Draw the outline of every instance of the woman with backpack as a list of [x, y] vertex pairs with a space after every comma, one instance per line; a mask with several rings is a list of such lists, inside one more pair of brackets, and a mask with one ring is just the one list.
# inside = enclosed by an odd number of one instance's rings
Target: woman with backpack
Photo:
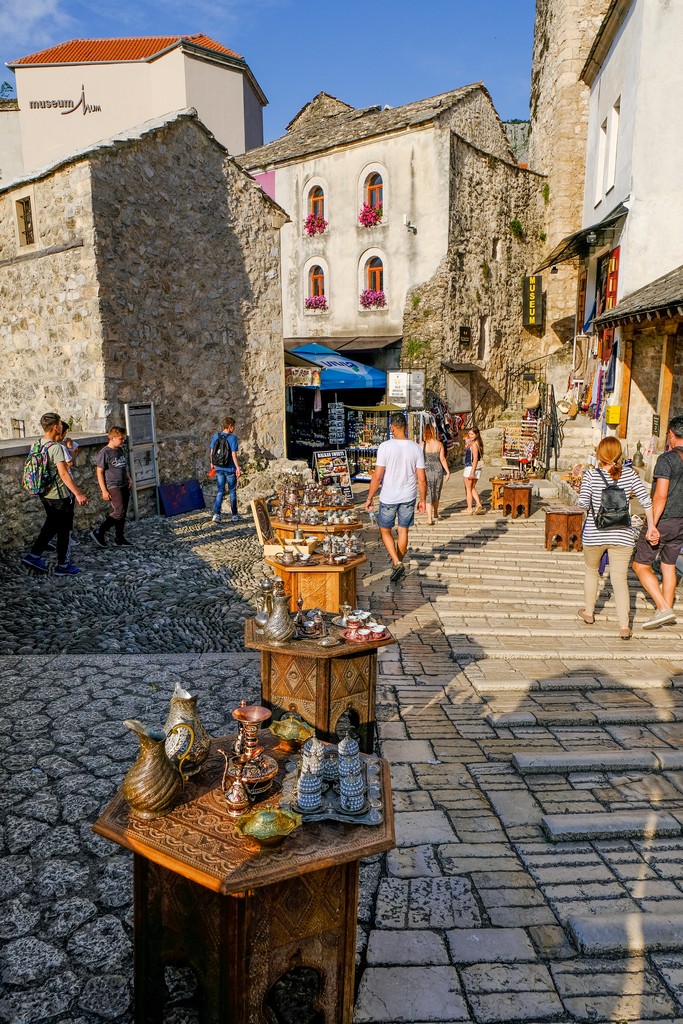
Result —
[[583, 550], [585, 566], [584, 587], [585, 607], [578, 611], [578, 616], [589, 625], [595, 622], [594, 612], [598, 589], [600, 560], [606, 551], [609, 561], [609, 570], [615, 601], [620, 638], [630, 640], [632, 633], [629, 622], [630, 604], [627, 575], [635, 539], [629, 508], [629, 498], [634, 492], [645, 512], [648, 526], [654, 528], [651, 497], [644, 483], [630, 465], [624, 466], [621, 442], [616, 437], [606, 437], [598, 445], [596, 451], [597, 467], [588, 469], [583, 477], [578, 503], [587, 513], [583, 529]]

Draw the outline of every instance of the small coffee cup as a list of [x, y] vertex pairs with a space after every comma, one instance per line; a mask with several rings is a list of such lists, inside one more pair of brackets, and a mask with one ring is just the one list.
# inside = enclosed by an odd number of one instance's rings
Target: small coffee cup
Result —
[[381, 624], [377, 624], [371, 627], [371, 631], [373, 635], [378, 636], [384, 635], [385, 631], [385, 626]]
[[353, 635], [357, 634], [359, 629], [361, 625], [361, 620], [354, 616], [347, 616], [347, 629], [349, 633]]
[[372, 631], [366, 627], [358, 628], [357, 634], [359, 638], [369, 639], [372, 633]]

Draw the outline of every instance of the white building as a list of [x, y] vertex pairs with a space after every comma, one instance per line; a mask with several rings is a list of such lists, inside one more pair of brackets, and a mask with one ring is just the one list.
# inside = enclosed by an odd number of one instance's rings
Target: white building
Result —
[[683, 310], [683, 293], [678, 304], [671, 288], [682, 275], [671, 274], [683, 265], [683, 141], [679, 130], [683, 96], [683, 66], [680, 60], [680, 42], [683, 37], [683, 4], [646, 0], [613, 0], [601, 25], [580, 76], [590, 89], [589, 116], [582, 230], [563, 240], [543, 263], [544, 268], [579, 256], [577, 316], [578, 354], [575, 364], [585, 363], [589, 348], [604, 365], [616, 351], [614, 385], [600, 404], [597, 420], [633, 445], [638, 440], [656, 449], [664, 447], [667, 419], [683, 410], [683, 340], [677, 306]]
[[292, 218], [282, 231], [283, 326], [285, 338], [323, 337], [338, 348], [340, 339], [398, 339], [402, 334], [406, 296], [410, 288], [431, 279], [446, 256], [452, 239], [452, 137], [454, 132], [498, 159], [514, 162], [507, 138], [486, 89], [479, 83], [395, 108], [368, 107], [358, 110], [322, 92], [296, 115], [282, 138], [245, 154], [241, 162]]
[[[243, 57], [205, 35], [197, 34], [185, 37], [175, 36], [86, 40], [76, 39], [21, 58], [7, 65], [15, 74], [23, 167], [17, 173], [34, 170], [148, 120], [154, 119], [177, 109], [192, 107], [219, 142], [233, 155], [263, 144], [262, 109], [268, 102]], [[16, 126], [7, 122], [7, 137], [0, 135], [0, 153], [16, 135]]]

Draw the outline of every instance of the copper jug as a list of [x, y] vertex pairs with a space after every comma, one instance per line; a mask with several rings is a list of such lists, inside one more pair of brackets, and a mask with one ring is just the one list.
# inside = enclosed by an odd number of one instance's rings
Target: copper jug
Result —
[[140, 747], [137, 759], [124, 778], [121, 789], [133, 815], [145, 819], [153, 819], [169, 812], [180, 795], [186, 779], [181, 770], [183, 762], [191, 750], [194, 739], [194, 730], [188, 723], [179, 723], [171, 728], [169, 735], [180, 729], [189, 731], [191, 735], [190, 747], [179, 759], [177, 769], [170, 761], [165, 749], [167, 735], [164, 730], [147, 728], [140, 720], [125, 720], [123, 724], [136, 733], [139, 739]]

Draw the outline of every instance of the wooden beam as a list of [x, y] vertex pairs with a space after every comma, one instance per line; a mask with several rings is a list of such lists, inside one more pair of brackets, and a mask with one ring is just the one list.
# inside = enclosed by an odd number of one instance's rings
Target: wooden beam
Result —
[[621, 391], [621, 414], [618, 433], [619, 438], [625, 438], [627, 434], [629, 405], [630, 401], [631, 378], [633, 351], [633, 341], [629, 339], [625, 341], [625, 347], [623, 363]]
[[676, 335], [665, 335], [662, 341], [662, 356], [657, 407], [657, 412], [660, 416], [660, 431], [657, 446], [658, 450], [663, 450], [665, 445], [666, 432], [670, 414], [677, 340]]

